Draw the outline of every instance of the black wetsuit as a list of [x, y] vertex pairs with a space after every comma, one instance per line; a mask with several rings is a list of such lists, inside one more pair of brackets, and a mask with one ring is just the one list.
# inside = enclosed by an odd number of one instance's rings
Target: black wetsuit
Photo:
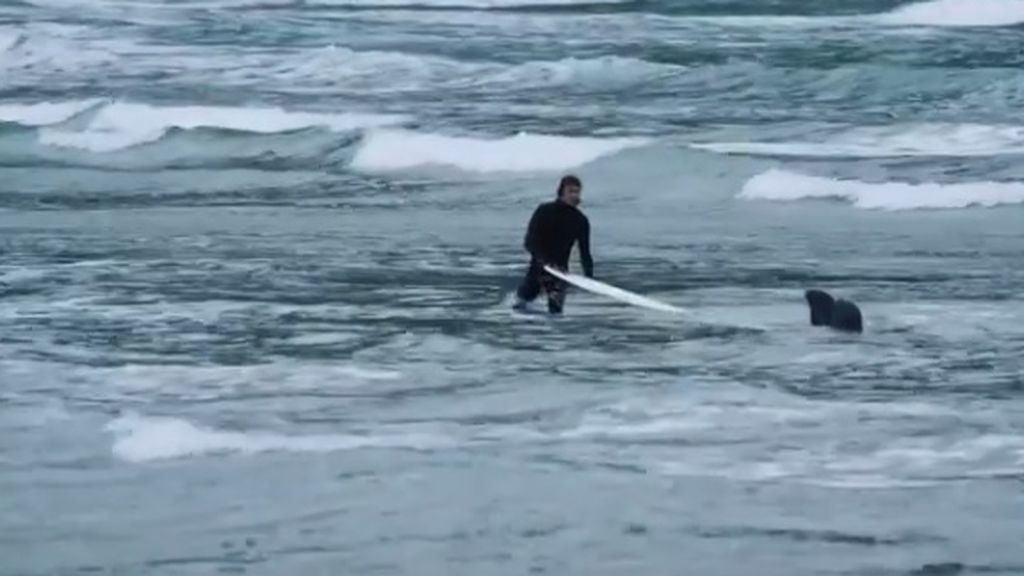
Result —
[[529, 268], [517, 291], [518, 297], [525, 303], [535, 299], [543, 288], [547, 294], [549, 313], [560, 313], [564, 302], [565, 292], [564, 283], [542, 270], [545, 264], [564, 270], [568, 270], [568, 264], [573, 245], [578, 242], [579, 255], [585, 277], [593, 277], [593, 264], [590, 252], [590, 227], [588, 218], [577, 208], [559, 200], [538, 205], [530, 220], [523, 247], [532, 255]]

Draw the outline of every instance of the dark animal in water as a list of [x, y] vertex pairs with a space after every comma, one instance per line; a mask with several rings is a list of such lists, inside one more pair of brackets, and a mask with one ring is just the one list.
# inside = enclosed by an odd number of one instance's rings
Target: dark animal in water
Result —
[[861, 311], [854, 303], [843, 299], [835, 299], [827, 292], [815, 289], [805, 291], [805, 298], [810, 309], [810, 321], [812, 326], [825, 326], [836, 330], [859, 333], [863, 332], [863, 323]]

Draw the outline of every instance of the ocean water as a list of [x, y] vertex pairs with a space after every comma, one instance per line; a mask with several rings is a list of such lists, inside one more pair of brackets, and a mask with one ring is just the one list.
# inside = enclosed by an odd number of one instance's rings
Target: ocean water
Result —
[[[1024, 394], [1024, 0], [235, 0], [5, 0], [0, 15], [0, 575], [588, 575], [1024, 575]], [[582, 177], [598, 279], [687, 309], [681, 318], [573, 291], [562, 318], [510, 313], [510, 295], [525, 268], [521, 239], [529, 215], [568, 171]], [[866, 333], [852, 336], [810, 327], [802, 295], [810, 287], [857, 301], [866, 317]]]

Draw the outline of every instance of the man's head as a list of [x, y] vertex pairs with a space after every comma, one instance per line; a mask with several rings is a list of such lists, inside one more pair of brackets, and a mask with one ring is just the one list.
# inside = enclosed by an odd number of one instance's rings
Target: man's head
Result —
[[557, 193], [558, 199], [572, 206], [578, 206], [581, 201], [581, 196], [582, 184], [579, 178], [574, 175], [566, 175], [560, 181]]

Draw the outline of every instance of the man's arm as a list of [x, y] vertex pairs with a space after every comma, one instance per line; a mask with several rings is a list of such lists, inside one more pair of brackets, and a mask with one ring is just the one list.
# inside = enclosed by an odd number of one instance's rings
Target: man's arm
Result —
[[524, 248], [538, 261], [543, 263], [545, 260], [542, 251], [542, 239], [541, 237], [542, 223], [544, 216], [543, 206], [538, 206], [535, 210], [529, 222], [524, 240]]
[[584, 275], [589, 278], [593, 278], [593, 262], [590, 251], [590, 226], [588, 220], [584, 217], [578, 240], [579, 254]]

